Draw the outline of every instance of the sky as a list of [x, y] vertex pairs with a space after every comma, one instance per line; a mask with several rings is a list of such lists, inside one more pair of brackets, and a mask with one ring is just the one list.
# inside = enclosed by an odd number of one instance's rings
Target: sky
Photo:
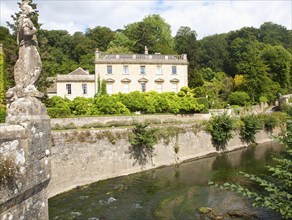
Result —
[[[72, 34], [77, 31], [85, 32], [87, 28], [93, 28], [97, 26], [105, 26], [111, 28], [112, 30], [123, 29], [125, 25], [142, 20], [146, 16], [152, 14], [159, 14], [171, 27], [173, 37], [181, 26], [187, 26], [196, 31], [199, 39], [209, 35], [224, 33], [244, 27], [253, 27], [258, 28], [265, 22], [271, 22], [282, 25], [291, 30], [292, 28], [292, 0], [188, 0], [86, 0], [32, 0], [37, 4], [40, 16], [39, 22], [43, 24], [42, 28], [50, 30], [66, 30]], [[5, 21], [11, 21], [10, 15], [19, 11], [17, 0], [0, 0], [0, 10], [1, 14], [0, 26], [7, 26]]]

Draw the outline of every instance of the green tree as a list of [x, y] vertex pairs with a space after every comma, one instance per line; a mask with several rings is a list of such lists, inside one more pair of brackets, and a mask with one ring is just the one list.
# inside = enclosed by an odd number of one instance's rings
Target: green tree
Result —
[[215, 35], [204, 37], [202, 40], [198, 41], [198, 51], [195, 52], [198, 53], [198, 65], [202, 68], [210, 68], [216, 72], [222, 71], [226, 71], [226, 66], [229, 59], [228, 45], [227, 40], [227, 34], [215, 34]]
[[280, 86], [284, 89], [289, 89], [291, 84], [291, 67], [292, 57], [290, 53], [281, 46], [273, 46], [267, 45], [269, 46], [266, 46], [262, 53], [262, 58], [269, 69], [268, 71], [271, 76], [271, 77], [274, 82], [278, 82]]
[[155, 15], [150, 15], [144, 18], [141, 22], [137, 22], [130, 24], [125, 27], [124, 33], [133, 43], [133, 52], [138, 53], [144, 53], [144, 47], [147, 46], [150, 53], [156, 53], [156, 52], [164, 54], [173, 54], [173, 49], [174, 43], [171, 35], [171, 31], [170, 24], [166, 23], [164, 19], [159, 16], [161, 15], [153, 14]]
[[90, 29], [90, 28], [86, 30], [85, 36], [93, 42], [94, 42], [93, 46], [98, 48], [101, 51], [106, 51], [109, 44], [113, 39], [114, 41], [115, 34], [110, 28], [106, 27], [97, 26], [97, 27]]
[[[120, 54], [124, 53], [129, 54], [127, 53], [132, 53], [131, 50], [133, 43], [125, 34], [121, 32], [117, 32], [115, 35], [114, 39], [108, 44], [107, 51], [109, 53], [113, 53]], [[114, 52], [117, 51], [118, 53]]]
[[232, 105], [235, 105], [244, 106], [250, 102], [250, 97], [246, 92], [240, 91], [234, 91], [236, 92], [232, 92], [229, 96], [228, 99], [228, 103]]
[[180, 27], [176, 34], [175, 38], [174, 36], [174, 41], [175, 49], [178, 54], [187, 54], [188, 62], [189, 62], [188, 69], [188, 78], [189, 86], [193, 88], [197, 85], [200, 80], [201, 79], [194, 79], [199, 75], [194, 75], [197, 73], [195, 69], [196, 69], [197, 61], [197, 33], [189, 27], [181, 26], [183, 27]]
[[287, 28], [281, 25], [270, 22], [266, 22], [260, 26], [259, 31], [259, 40], [264, 43], [266, 44], [270, 44], [276, 46], [282, 46], [287, 49], [291, 49], [290, 50], [291, 53], [292, 43], [292, 38], [291, 31], [287, 30]]

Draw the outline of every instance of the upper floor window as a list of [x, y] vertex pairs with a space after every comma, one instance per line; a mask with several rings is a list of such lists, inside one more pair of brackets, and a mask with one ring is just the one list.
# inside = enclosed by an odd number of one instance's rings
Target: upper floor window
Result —
[[163, 74], [162, 73], [162, 67], [161, 66], [157, 66], [156, 74], [159, 75]]
[[124, 65], [123, 68], [123, 73], [124, 75], [128, 75], [129, 73], [129, 67], [126, 65]]
[[67, 95], [68, 94], [72, 94], [71, 85], [72, 84], [66, 84]]
[[107, 74], [112, 74], [112, 67], [113, 66], [109, 65], [107, 67]]
[[144, 66], [140, 66], [140, 74], [142, 75], [146, 74], [146, 67]]
[[82, 84], [82, 90], [83, 94], [87, 94], [87, 84]]
[[177, 74], [177, 66], [172, 66], [172, 74]]

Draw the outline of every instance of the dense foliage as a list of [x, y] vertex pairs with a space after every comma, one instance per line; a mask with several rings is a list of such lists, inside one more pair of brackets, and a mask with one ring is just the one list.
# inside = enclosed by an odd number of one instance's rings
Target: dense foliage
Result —
[[240, 128], [240, 138], [245, 142], [249, 144], [251, 143], [255, 143], [255, 137], [256, 133], [262, 129], [262, 122], [258, 116], [251, 114], [253, 115], [249, 115], [241, 117], [241, 121], [243, 122]]
[[266, 166], [270, 174], [269, 176], [263, 175], [259, 176], [246, 173], [240, 171], [240, 175], [244, 176], [248, 180], [254, 183], [257, 186], [254, 190], [247, 186], [231, 183], [225, 183], [224, 185], [220, 185], [216, 183], [210, 182], [208, 183], [211, 185], [233, 191], [237, 192], [243, 196], [253, 200], [253, 205], [255, 206], [266, 207], [277, 212], [281, 215], [283, 219], [292, 219], [292, 211], [291, 207], [292, 199], [292, 121], [287, 121], [287, 129], [278, 139], [285, 147], [285, 153], [280, 157], [273, 157], [273, 159], [277, 164], [273, 166]]
[[235, 128], [235, 122], [233, 118], [225, 113], [223, 115], [213, 116], [209, 122], [208, 121], [207, 131], [211, 133], [213, 145], [216, 146], [217, 150], [222, 149], [224, 150], [228, 142], [233, 136], [234, 135], [233, 131]]
[[155, 134], [158, 130], [154, 128], [149, 128], [148, 124], [146, 123], [136, 123], [135, 127], [132, 129], [132, 133], [129, 134], [129, 141], [131, 145], [129, 149], [130, 152], [132, 156], [136, 161], [136, 163], [138, 163], [143, 166], [147, 163], [148, 158], [152, 158], [154, 155], [154, 146], [157, 142], [157, 138], [156, 138]]
[[[144, 47], [147, 46], [150, 53], [175, 54], [187, 54], [189, 63], [188, 74], [188, 82], [190, 87], [195, 89], [195, 97], [208, 97], [210, 108], [220, 108], [225, 106], [227, 102], [236, 103], [244, 105], [264, 100], [270, 102], [275, 100], [277, 93], [285, 94], [292, 90], [291, 63], [292, 43], [292, 32], [283, 26], [269, 22], [262, 24], [259, 28], [245, 27], [235, 31], [205, 37], [198, 41], [196, 31], [184, 26], [180, 27], [174, 37], [171, 36], [171, 26], [159, 15], [155, 14], [147, 16], [140, 21], [125, 25], [124, 29], [114, 31], [107, 27], [98, 26], [87, 29], [85, 33], [77, 32], [71, 35], [65, 30], [45, 30], [40, 27], [38, 34], [39, 49], [43, 64], [43, 69], [39, 84], [39, 90], [44, 91], [48, 85], [46, 78], [60, 74], [67, 74], [79, 66], [94, 74], [94, 52], [97, 47], [101, 52], [112, 53], [144, 53]], [[17, 59], [17, 53], [16, 36], [15, 31], [11, 34], [7, 28], [0, 26], [0, 43], [4, 44], [5, 61], [6, 88], [14, 85], [13, 72], [13, 67]], [[250, 98], [242, 97], [234, 100], [234, 92], [246, 93]], [[16, 23], [10, 23], [10, 28], [14, 31], [16, 30]], [[12, 16], [16, 22], [19, 12]], [[34, 23], [39, 27], [36, 16]], [[228, 99], [231, 93], [233, 98]], [[37, 4], [33, 4], [34, 9]]]
[[81, 115], [85, 116], [92, 115], [119, 114], [128, 114], [138, 112], [149, 114], [154, 113], [166, 113], [183, 114], [203, 112], [208, 113], [208, 101], [204, 98], [198, 99], [194, 98], [192, 93], [185, 93], [188, 92], [183, 90], [177, 94], [172, 92], [159, 93], [152, 91], [144, 93], [137, 91], [126, 94], [119, 93], [114, 95], [98, 95], [94, 98], [89, 98], [77, 97], [72, 101], [66, 98], [62, 98], [56, 96], [46, 100], [45, 103], [48, 109], [48, 113], [50, 117], [67, 117], [71, 115]]

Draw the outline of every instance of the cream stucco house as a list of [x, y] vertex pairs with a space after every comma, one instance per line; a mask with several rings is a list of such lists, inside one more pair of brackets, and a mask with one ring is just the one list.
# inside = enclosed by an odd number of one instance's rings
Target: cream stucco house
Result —
[[94, 74], [90, 74], [86, 71], [79, 67], [79, 68], [75, 70], [67, 75], [57, 75], [57, 77], [52, 77], [47, 80], [52, 82], [52, 83], [51, 87], [47, 89], [47, 93], [49, 97], [56, 96], [66, 97], [71, 100], [72, 100], [76, 97], [84, 97], [89, 98], [93, 97], [96, 93], [96, 78]]
[[86, 97], [94, 97], [97, 91], [97, 79], [99, 75], [101, 80], [106, 80], [107, 94], [122, 93], [128, 93], [137, 90], [143, 92], [147, 92], [153, 90], [159, 92], [166, 92], [170, 91], [174, 92], [178, 92], [181, 87], [188, 85], [187, 77], [188, 67], [187, 55], [172, 55], [148, 54], [146, 47], [145, 54], [103, 54], [96, 50], [95, 69], [95, 74], [90, 74], [81, 68], [79, 68], [67, 75], [58, 75], [55, 77], [48, 80], [53, 82], [52, 86], [48, 88], [47, 93], [49, 97], [56, 96], [66, 97], [72, 100], [77, 96]]
[[102, 54], [96, 51], [95, 70], [95, 74], [106, 81], [108, 95], [120, 92], [127, 93], [138, 90], [139, 91], [145, 92], [153, 90], [159, 92], [165, 92], [167, 91], [178, 92], [181, 87], [188, 85], [187, 77], [188, 67], [187, 55], [172, 55], [148, 54], [146, 49], [145, 54]]

